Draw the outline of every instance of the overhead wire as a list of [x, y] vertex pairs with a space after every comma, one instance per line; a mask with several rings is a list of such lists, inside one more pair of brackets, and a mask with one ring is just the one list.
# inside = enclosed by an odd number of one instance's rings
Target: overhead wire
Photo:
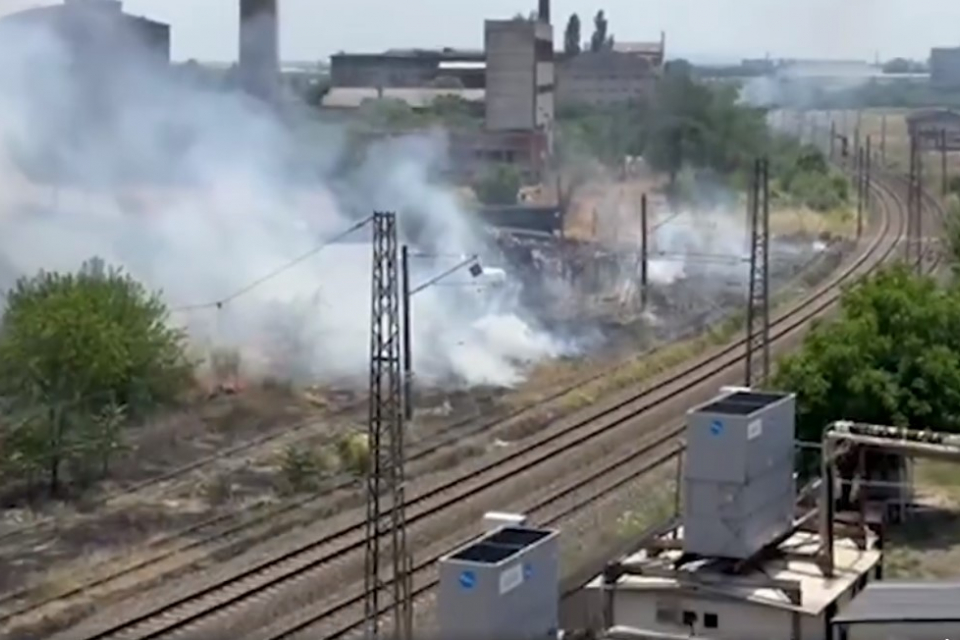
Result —
[[372, 220], [373, 216], [369, 216], [352, 225], [342, 232], [324, 241], [306, 252], [287, 262], [270, 272], [252, 281], [225, 297], [214, 301], [181, 306], [170, 310], [174, 313], [179, 313], [213, 308], [221, 309], [227, 304], [244, 295], [312, 257], [331, 245], [336, 243], [362, 228]]

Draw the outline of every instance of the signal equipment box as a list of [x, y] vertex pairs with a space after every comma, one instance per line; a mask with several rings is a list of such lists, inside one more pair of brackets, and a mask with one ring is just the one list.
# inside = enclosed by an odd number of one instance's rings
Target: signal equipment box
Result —
[[439, 563], [438, 617], [439, 637], [461, 640], [488, 640], [492, 638], [509, 638], [518, 640], [556, 638], [559, 621], [559, 560], [558, 531], [515, 526], [505, 526], [489, 532], [478, 539], [442, 558]]
[[687, 413], [687, 447], [684, 472], [684, 551], [697, 556], [743, 559], [751, 556], [793, 525], [795, 490], [794, 474], [795, 396], [791, 394], [763, 393], [740, 389], [727, 392], [714, 400]]

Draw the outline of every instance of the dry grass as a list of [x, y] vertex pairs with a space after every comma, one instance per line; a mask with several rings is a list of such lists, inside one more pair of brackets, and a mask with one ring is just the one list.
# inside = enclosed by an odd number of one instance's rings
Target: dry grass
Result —
[[806, 209], [789, 209], [779, 210], [771, 213], [770, 222], [771, 233], [776, 236], [806, 237], [817, 238], [827, 236], [834, 238], [854, 238], [856, 233], [856, 219], [855, 212], [846, 207], [823, 213], [817, 212]]
[[960, 464], [924, 460], [917, 463], [915, 481], [922, 508], [905, 523], [891, 529], [889, 539], [885, 545], [885, 567], [889, 577], [916, 578], [954, 578], [960, 575]]
[[675, 458], [651, 471], [646, 475], [609, 494], [563, 524], [564, 533], [561, 537], [561, 561], [565, 576], [580, 571], [589, 564], [609, 556], [609, 552], [627, 542], [634, 541], [653, 527], [660, 525], [676, 515], [677, 499], [676, 468], [679, 458]]

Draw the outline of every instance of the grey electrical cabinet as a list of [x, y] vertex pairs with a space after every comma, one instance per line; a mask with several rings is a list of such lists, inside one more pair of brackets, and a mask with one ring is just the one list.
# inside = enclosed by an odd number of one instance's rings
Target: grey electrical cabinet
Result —
[[494, 638], [509, 638], [517, 640], [556, 638], [559, 618], [559, 561], [558, 532], [554, 530], [507, 526], [497, 529], [442, 558], [439, 563], [438, 616], [439, 637], [463, 640], [486, 640]]
[[794, 394], [764, 393], [740, 390], [724, 395], [689, 412], [687, 422], [687, 447], [684, 471], [684, 551], [702, 556], [740, 559], [749, 557], [791, 526], [794, 514], [795, 488], [794, 474], [795, 398]]

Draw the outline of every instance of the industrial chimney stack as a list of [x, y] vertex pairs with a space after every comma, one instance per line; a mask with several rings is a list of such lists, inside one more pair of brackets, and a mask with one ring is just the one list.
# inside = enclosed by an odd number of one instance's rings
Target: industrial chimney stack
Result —
[[269, 102], [275, 102], [279, 97], [280, 77], [279, 30], [277, 0], [240, 0], [239, 76], [241, 86], [246, 93]]
[[539, 21], [545, 23], [549, 24], [551, 22], [550, 11], [550, 0], [539, 0], [538, 13], [538, 17]]

